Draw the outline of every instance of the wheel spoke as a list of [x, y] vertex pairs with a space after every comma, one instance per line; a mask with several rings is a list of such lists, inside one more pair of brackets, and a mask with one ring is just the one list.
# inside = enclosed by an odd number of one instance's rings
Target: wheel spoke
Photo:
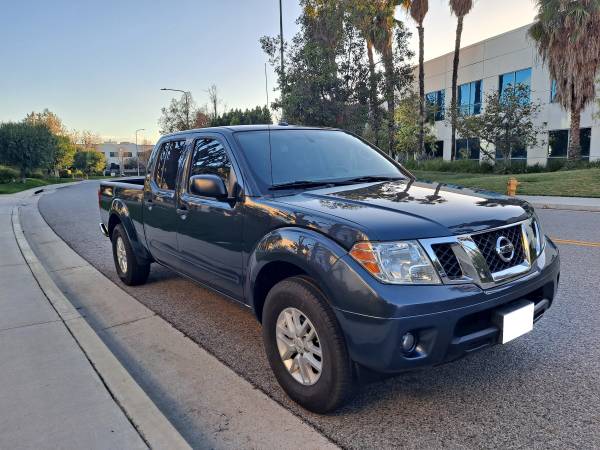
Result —
[[320, 373], [322, 368], [322, 364], [320, 361], [316, 360], [312, 354], [308, 353], [307, 352], [304, 356], [303, 354], [303, 359], [319, 373]]
[[[294, 309], [293, 311], [292, 309], [292, 316], [294, 327], [294, 331], [297, 337], [301, 337], [303, 333], [302, 330], [303, 327], [300, 320], [300, 313], [299, 311]], [[307, 322], [305, 319], [305, 323]]]
[[312, 341], [310, 341], [305, 344], [305, 346], [306, 350], [314, 355], [318, 355], [316, 356], [322, 357], [322, 353], [321, 348], [316, 346]]
[[292, 336], [296, 336], [296, 329], [294, 321], [292, 315], [292, 313], [288, 311], [284, 311], [285, 317], [285, 321], [287, 325], [287, 327]]
[[311, 374], [311, 370], [308, 363], [307, 359], [303, 356], [302, 355], [298, 355], [298, 361], [300, 372], [301, 378], [302, 376], [302, 381], [306, 384], [310, 383], [312, 381], [310, 376]]

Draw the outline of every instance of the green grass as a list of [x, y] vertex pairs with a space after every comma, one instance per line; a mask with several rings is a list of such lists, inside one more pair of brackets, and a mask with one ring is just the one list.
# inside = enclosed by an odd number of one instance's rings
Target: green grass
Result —
[[78, 181], [71, 178], [51, 178], [47, 179], [27, 178], [25, 183], [18, 181], [7, 183], [0, 183], [0, 194], [10, 194], [20, 192], [29, 189], [43, 186], [51, 184], [63, 183], [68, 182]]
[[420, 180], [425, 181], [436, 182], [483, 189], [502, 193], [506, 193], [507, 182], [510, 177], [514, 177], [520, 182], [517, 191], [517, 195], [535, 195], [581, 197], [600, 197], [600, 168], [526, 174], [504, 175], [468, 173], [456, 173], [425, 171], [413, 170], [414, 175]]
[[[81, 179], [65, 178], [51, 178], [45, 179], [31, 178], [27, 178], [25, 183], [23, 183], [19, 180], [14, 182], [6, 183], [0, 183], [0, 194], [10, 194], [20, 192], [29, 189], [54, 184], [81, 181]], [[88, 177], [89, 180], [97, 180], [111, 178], [110, 176], [95, 176], [97, 175]]]

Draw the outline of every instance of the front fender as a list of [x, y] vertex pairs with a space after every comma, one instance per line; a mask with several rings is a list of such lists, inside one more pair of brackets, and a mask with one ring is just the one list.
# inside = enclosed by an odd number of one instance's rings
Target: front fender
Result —
[[284, 262], [292, 264], [298, 267], [315, 280], [328, 298], [332, 298], [333, 286], [329, 283], [332, 279], [331, 272], [333, 267], [338, 260], [346, 254], [346, 250], [334, 241], [315, 231], [296, 227], [287, 227], [274, 230], [261, 239], [250, 256], [245, 284], [245, 289], [249, 305], [256, 311], [255, 307], [254, 290], [257, 278], [263, 268], [268, 264], [274, 262]]
[[136, 257], [140, 263], [147, 263], [152, 261], [152, 257], [145, 246], [145, 241], [142, 234], [142, 238], [141, 240], [137, 229], [140, 228], [143, 234], [143, 225], [140, 220], [133, 217], [132, 216], [125, 202], [117, 198], [112, 201], [109, 211], [109, 224], [110, 232], [112, 232], [112, 228], [110, 228], [111, 221], [113, 216], [117, 217], [123, 226]]

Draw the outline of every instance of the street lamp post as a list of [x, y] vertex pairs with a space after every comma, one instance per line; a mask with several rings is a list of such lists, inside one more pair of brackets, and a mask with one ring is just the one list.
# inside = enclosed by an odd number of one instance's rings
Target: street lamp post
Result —
[[189, 114], [190, 113], [189, 108], [189, 96], [188, 98], [189, 92], [187, 91], [176, 89], [166, 88], [162, 88], [159, 90], [164, 91], [169, 91], [180, 92], [184, 94], [185, 95], [186, 105], [186, 125], [187, 129], [190, 129]]
[[136, 152], [137, 168], [137, 172], [138, 178], [140, 175], [140, 166], [139, 157], [138, 138], [138, 132], [141, 131], [145, 131], [145, 129], [137, 129], [135, 132], [135, 138]]

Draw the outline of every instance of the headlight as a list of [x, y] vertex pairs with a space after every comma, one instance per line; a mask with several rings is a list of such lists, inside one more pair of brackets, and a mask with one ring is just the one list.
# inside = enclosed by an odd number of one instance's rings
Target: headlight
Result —
[[539, 220], [537, 216], [538, 215], [534, 215], [531, 220], [531, 227], [534, 235], [533, 237], [533, 241], [536, 254], [536, 257], [540, 255], [544, 249], [545, 243], [545, 237]]
[[441, 284], [440, 279], [427, 255], [418, 242], [414, 241], [401, 241], [397, 242], [357, 242], [350, 251], [350, 255], [369, 272], [382, 282], [396, 284]]

